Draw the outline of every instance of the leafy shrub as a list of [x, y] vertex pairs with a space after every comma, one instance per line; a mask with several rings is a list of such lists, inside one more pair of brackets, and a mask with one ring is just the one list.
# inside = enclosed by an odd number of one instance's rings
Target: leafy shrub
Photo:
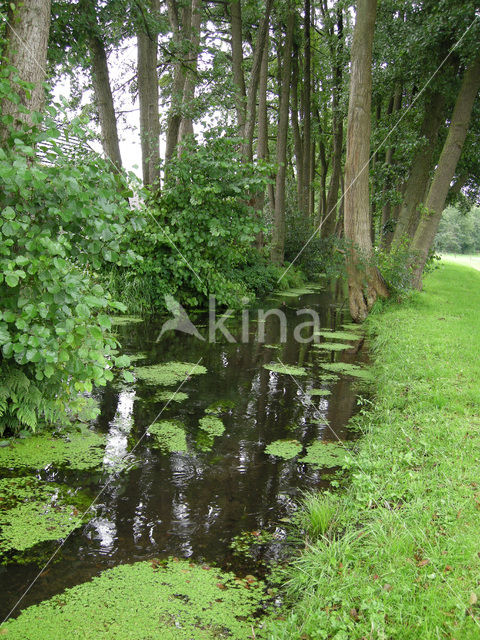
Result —
[[[0, 179], [2, 183], [0, 198], [0, 291], [2, 302], [0, 313], [0, 436], [7, 430], [14, 433], [26, 427], [34, 431], [41, 421], [52, 422], [64, 419], [69, 412], [81, 411], [85, 402], [78, 393], [92, 391], [92, 384], [103, 384], [112, 377], [111, 367], [114, 363], [125, 364], [125, 358], [115, 358], [116, 341], [110, 333], [109, 310], [125, 308], [113, 300], [96, 279], [94, 271], [106, 263], [125, 265], [133, 262], [134, 254], [121, 241], [124, 229], [131, 221], [126, 195], [129, 191], [122, 178], [112, 173], [106, 163], [95, 154], [81, 153], [75, 162], [69, 158], [58, 143], [58, 125], [51, 116], [58, 115], [52, 108], [43, 123], [39, 114], [32, 114], [33, 127], [13, 130], [11, 119], [1, 117], [0, 126], [6, 142], [0, 152]], [[0, 100], [10, 99], [11, 91], [7, 80], [0, 81]], [[83, 130], [77, 121], [69, 129], [75, 136], [83, 136]], [[41, 161], [37, 151], [47, 139], [48, 143]]]
[[[144, 258], [131, 269], [114, 268], [109, 274], [110, 282], [114, 289], [128, 305], [149, 309], [162, 307], [165, 293], [171, 294], [186, 306], [197, 306], [211, 294], [215, 295], [219, 304], [238, 306], [243, 296], [248, 295], [250, 284], [261, 278], [261, 261], [254, 263], [252, 245], [256, 235], [261, 229], [261, 223], [250, 204], [256, 193], [264, 189], [267, 182], [268, 167], [244, 162], [238, 152], [238, 140], [212, 134], [201, 144], [192, 139], [182, 141], [182, 154], [167, 164], [165, 184], [161, 193], [147, 198], [148, 224], [141, 234], [131, 238], [132, 247]], [[269, 269], [265, 267], [264, 279], [270, 283]], [[259, 282], [259, 290], [265, 289], [265, 283]]]

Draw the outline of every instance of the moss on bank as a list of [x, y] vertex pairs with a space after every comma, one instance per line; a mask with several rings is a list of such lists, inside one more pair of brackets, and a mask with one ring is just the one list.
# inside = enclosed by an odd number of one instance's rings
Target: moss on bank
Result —
[[[364, 436], [358, 443], [358, 454], [349, 457], [344, 465], [349, 469], [347, 488], [329, 499], [329, 521], [325, 535], [309, 537], [310, 547], [286, 572], [288, 612], [271, 629], [268, 637], [283, 640], [390, 638], [397, 640], [429, 640], [436, 638], [471, 640], [480, 638], [480, 482], [478, 474], [480, 459], [480, 357], [480, 328], [477, 320], [480, 307], [480, 274], [464, 267], [446, 266], [425, 278], [425, 291], [403, 306], [390, 306], [368, 320], [368, 332], [372, 334], [376, 396], [373, 406], [355, 419]], [[315, 500], [302, 515], [305, 523], [315, 513]], [[325, 500], [320, 493], [316, 501]]]

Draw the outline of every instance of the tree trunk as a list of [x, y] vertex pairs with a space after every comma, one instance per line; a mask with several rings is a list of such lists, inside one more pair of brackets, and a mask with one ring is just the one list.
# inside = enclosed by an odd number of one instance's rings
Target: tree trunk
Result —
[[[31, 112], [42, 112], [44, 105], [44, 89], [42, 84], [45, 80], [47, 51], [50, 23], [50, 0], [24, 0], [24, 3], [15, 3], [15, 9], [10, 5], [8, 12], [8, 22], [5, 33], [6, 42], [4, 50], [4, 55], [10, 64], [15, 67], [21, 80], [33, 84], [33, 89], [28, 94], [14, 85], [13, 86], [20, 99], [20, 103]], [[3, 116], [10, 115], [14, 120], [13, 127], [21, 123], [31, 125], [29, 113], [20, 113], [16, 103], [5, 100], [1, 106]], [[1, 131], [0, 139], [6, 139], [8, 131]]]
[[310, 216], [310, 187], [311, 165], [311, 39], [310, 35], [311, 25], [311, 4], [310, 0], [305, 0], [304, 5], [304, 65], [302, 101], [303, 105], [303, 157], [302, 161], [303, 171], [303, 179], [301, 187], [301, 194], [300, 209], [306, 216]]
[[419, 205], [423, 202], [430, 177], [430, 172], [432, 165], [434, 153], [440, 129], [444, 121], [443, 115], [444, 103], [443, 95], [436, 91], [431, 91], [428, 96], [425, 105], [425, 113], [420, 132], [421, 137], [426, 140], [417, 152], [407, 181], [401, 206], [393, 237], [392, 246], [398, 246], [406, 236], [409, 242], [414, 237], [420, 217]]
[[[140, 115], [140, 133], [142, 156], [143, 184], [159, 187], [160, 179], [160, 164], [159, 143], [160, 131], [158, 103], [159, 99], [157, 65], [157, 33], [151, 33], [146, 24], [139, 29], [137, 35], [137, 75]], [[158, 11], [158, 0], [153, 0], [151, 6], [153, 10]]]
[[[197, 74], [198, 52], [200, 41], [200, 35], [202, 18], [201, 7], [201, 0], [192, 0], [191, 37], [189, 66], [185, 81], [182, 104], [182, 113], [178, 137], [180, 142], [185, 135], [193, 135], [193, 119], [191, 106], [195, 96], [195, 89], [197, 82]], [[191, 114], [186, 117], [185, 113]]]
[[277, 171], [275, 189], [275, 206], [273, 220], [271, 258], [273, 263], [282, 264], [284, 259], [285, 229], [285, 190], [287, 143], [289, 112], [289, 104], [293, 32], [295, 19], [294, 6], [290, 1], [286, 37], [284, 48], [281, 75], [281, 84], [279, 118], [277, 132], [276, 157]]
[[233, 78], [236, 92], [236, 101], [237, 125], [239, 134], [243, 135], [246, 119], [246, 88], [243, 67], [243, 48], [242, 25], [241, 0], [230, 0], [231, 41]]
[[95, 96], [95, 102], [97, 107], [101, 130], [102, 144], [105, 155], [109, 158], [116, 170], [120, 170], [122, 166], [119, 141], [116, 118], [110, 82], [106, 53], [103, 42], [98, 35], [93, 35], [90, 39], [89, 46], [92, 58], [92, 79]]
[[388, 292], [379, 272], [371, 263], [373, 251], [371, 239], [371, 223], [369, 207], [369, 174], [368, 169], [370, 149], [371, 117], [372, 59], [372, 47], [374, 34], [377, 0], [358, 0], [356, 20], [351, 55], [351, 73], [348, 117], [347, 152], [345, 170], [345, 207], [344, 220], [345, 236], [348, 243], [347, 265], [350, 311], [353, 321], [364, 320], [378, 296], [386, 297]]
[[443, 147], [425, 203], [425, 212], [420, 221], [411, 246], [414, 259], [412, 274], [413, 285], [417, 288], [421, 288], [423, 269], [432, 246], [447, 196], [466, 137], [474, 103], [480, 88], [480, 57], [477, 57], [469, 66], [465, 72], [452, 115], [446, 140]]
[[[268, 63], [269, 59], [268, 50], [268, 32], [263, 52], [259, 82], [258, 115], [257, 159], [268, 161], [269, 156], [268, 143], [268, 125], [267, 102], [268, 74]], [[263, 192], [257, 196], [255, 208], [260, 219], [265, 205], [265, 193]], [[256, 237], [256, 247], [260, 250], [264, 244], [264, 236], [261, 230]]]
[[298, 208], [301, 210], [304, 184], [303, 145], [300, 131], [298, 107], [298, 49], [294, 46], [294, 53], [292, 63], [291, 99], [291, 120], [296, 166], [297, 200]]

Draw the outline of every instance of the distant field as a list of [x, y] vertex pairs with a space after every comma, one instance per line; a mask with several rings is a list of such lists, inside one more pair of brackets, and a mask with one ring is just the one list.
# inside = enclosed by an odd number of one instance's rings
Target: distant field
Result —
[[442, 261], [449, 262], [469, 266], [475, 269], [480, 270], [480, 255], [456, 254], [441, 254]]

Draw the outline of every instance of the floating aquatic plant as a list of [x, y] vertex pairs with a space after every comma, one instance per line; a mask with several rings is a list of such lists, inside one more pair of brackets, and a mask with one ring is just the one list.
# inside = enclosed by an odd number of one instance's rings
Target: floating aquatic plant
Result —
[[303, 367], [287, 365], [279, 363], [270, 363], [262, 365], [264, 368], [270, 371], [277, 373], [289, 375], [294, 376], [302, 376], [307, 375], [306, 371]]
[[235, 407], [235, 401], [228, 399], [223, 400], [219, 400], [214, 402], [208, 406], [205, 410], [206, 414], [214, 415], [218, 415], [227, 412]]
[[143, 317], [135, 316], [110, 316], [110, 320], [112, 325], [116, 325], [120, 326], [135, 323], [139, 323], [144, 321]]
[[151, 425], [148, 429], [148, 433], [154, 437], [155, 446], [157, 447], [165, 452], [183, 452], [187, 450], [187, 445], [185, 432], [182, 425], [178, 422], [170, 421], [161, 421]]
[[39, 543], [62, 538], [81, 525], [85, 518], [83, 514], [86, 505], [81, 506], [81, 499], [78, 495], [74, 496], [70, 495], [67, 490], [57, 484], [44, 482], [32, 476], [18, 478], [8, 478], [0, 480], [0, 523], [1, 527], [0, 542], [0, 556], [6, 552], [26, 550]]
[[115, 640], [202, 640], [220, 639], [241, 640], [252, 636], [252, 627], [257, 638], [264, 637], [255, 616], [266, 596], [264, 584], [252, 576], [242, 579], [207, 565], [198, 565], [174, 558], [167, 561], [155, 560], [121, 565], [106, 571], [92, 580], [67, 590], [51, 599], [25, 609], [18, 618], [9, 621], [4, 628], [9, 638], [56, 640], [73, 636], [80, 639]]
[[317, 343], [312, 345], [315, 347], [324, 350], [339, 351], [347, 349], [349, 349], [353, 346], [351, 344], [325, 342], [321, 343]]
[[335, 381], [339, 380], [339, 376], [334, 374], [322, 373], [317, 377], [322, 381]]
[[225, 430], [225, 427], [221, 419], [212, 415], [207, 415], [199, 420], [199, 428], [210, 436], [218, 436], [222, 435]]
[[344, 375], [347, 375], [360, 378], [368, 381], [372, 379], [371, 373], [368, 369], [364, 369], [357, 365], [349, 363], [339, 362], [332, 363], [321, 363], [322, 368], [330, 371], [334, 371]]
[[141, 353], [132, 354], [128, 354], [128, 357], [131, 363], [146, 359], [147, 358], [147, 354], [143, 353], [139, 352]]
[[135, 368], [135, 374], [138, 379], [148, 384], [164, 386], [170, 386], [178, 384], [182, 382], [192, 375], [197, 375], [206, 373], [207, 369], [201, 365], [187, 362], [170, 362], [139, 367]]
[[307, 447], [305, 456], [299, 459], [300, 461], [317, 467], [332, 467], [341, 465], [344, 461], [347, 452], [344, 446], [340, 443], [320, 441], [317, 441]]
[[97, 467], [102, 464], [106, 439], [104, 435], [99, 434], [84, 428], [81, 432], [66, 432], [56, 437], [50, 434], [34, 435], [24, 439], [12, 441], [9, 446], [0, 448], [0, 467], [42, 469], [52, 465], [56, 467], [67, 467], [73, 469], [84, 470]]
[[173, 392], [171, 391], [162, 391], [155, 394], [152, 398], [153, 402], [164, 403], [176, 402], [180, 403], [188, 399], [188, 394], [180, 391]]
[[331, 395], [331, 391], [327, 389], [309, 389], [306, 393], [311, 396], [327, 396]]
[[265, 447], [265, 451], [267, 454], [275, 456], [287, 460], [291, 459], [298, 455], [303, 449], [303, 445], [299, 441], [292, 439], [280, 439], [271, 443]]
[[333, 339], [346, 340], [357, 341], [361, 339], [361, 336], [357, 335], [356, 333], [344, 331], [333, 331], [321, 330], [323, 331], [314, 332], [314, 335], [324, 337], [328, 339]]

